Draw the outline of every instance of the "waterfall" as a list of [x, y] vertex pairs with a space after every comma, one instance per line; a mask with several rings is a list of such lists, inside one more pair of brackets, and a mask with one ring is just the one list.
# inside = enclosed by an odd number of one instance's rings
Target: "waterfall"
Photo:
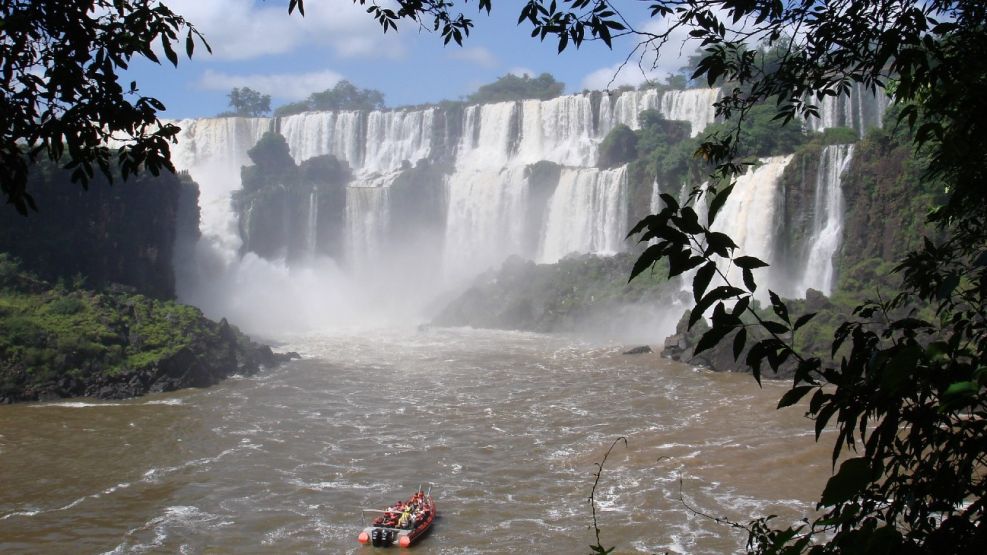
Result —
[[605, 94], [601, 100], [600, 117], [601, 135], [605, 136], [615, 125], [622, 124], [636, 130], [640, 128], [638, 115], [645, 110], [658, 108], [659, 94], [656, 89], [647, 89], [642, 91], [634, 90], [623, 91], [616, 94]]
[[317, 251], [318, 235], [318, 189], [314, 187], [310, 195], [306, 226], [306, 255], [310, 258], [314, 257]]
[[590, 166], [594, 164], [597, 156], [597, 148], [599, 141], [593, 131], [592, 108], [589, 95], [570, 95], [544, 101], [528, 100], [521, 103], [521, 130], [516, 157], [512, 162], [529, 164], [542, 160], [546, 160], [567, 166]]
[[852, 87], [849, 95], [827, 96], [821, 101], [812, 98], [807, 101], [816, 104], [820, 116], [807, 118], [806, 126], [810, 131], [819, 132], [827, 128], [844, 127], [854, 129], [861, 138], [870, 128], [882, 127], [884, 114], [889, 106], [890, 100], [882, 88], [872, 92], [859, 83], [855, 83]]
[[343, 111], [341, 112], [308, 112], [279, 119], [278, 131], [284, 136], [294, 159], [297, 163], [316, 156], [330, 154], [345, 162], [353, 169], [361, 168], [363, 164], [364, 144], [361, 135], [361, 112]]
[[664, 204], [660, 197], [662, 191], [658, 182], [657, 177], [653, 182], [649, 208], [649, 214], [657, 214], [664, 208]]
[[707, 126], [715, 121], [715, 108], [713, 104], [722, 96], [719, 88], [699, 88], [697, 89], [673, 90], [664, 92], [661, 98], [660, 111], [666, 119], [688, 121], [691, 125], [691, 135], [695, 136], [702, 132]]
[[354, 274], [358, 276], [371, 270], [374, 262], [381, 260], [390, 218], [389, 187], [374, 187], [356, 186], [346, 188], [346, 254], [348, 265]]
[[848, 168], [853, 152], [853, 145], [832, 145], [824, 148], [821, 154], [816, 180], [813, 227], [803, 276], [797, 290], [797, 294], [804, 294], [808, 288], [816, 289], [827, 295], [831, 294], [834, 283], [833, 257], [839, 246], [842, 237], [844, 212], [841, 179], [843, 172]]
[[251, 163], [247, 153], [270, 127], [270, 120], [263, 118], [208, 118], [196, 120], [185, 120], [174, 122], [183, 129], [178, 136], [178, 143], [172, 153], [172, 160], [177, 170], [187, 170], [200, 185], [200, 230], [204, 239], [218, 249], [228, 261], [236, 257], [241, 243], [231, 202], [231, 193], [240, 188], [240, 167]]
[[[778, 231], [776, 216], [778, 205], [778, 183], [784, 170], [792, 159], [792, 155], [766, 158], [760, 161], [760, 165], [751, 169], [737, 178], [735, 186], [730, 196], [720, 211], [712, 227], [713, 231], [720, 231], [731, 237], [738, 247], [738, 254], [757, 257], [769, 264], [775, 259], [775, 238]], [[765, 283], [761, 283], [758, 292], [766, 294], [766, 290], [782, 278], [772, 275], [770, 268]], [[734, 272], [726, 277], [731, 280], [740, 280], [740, 275], [732, 268]]]
[[696, 136], [715, 120], [715, 110], [714, 103], [720, 99], [721, 91], [717, 88], [698, 88], [683, 90], [672, 90], [659, 93], [656, 89], [622, 91], [617, 95], [605, 95], [601, 100], [599, 133], [602, 139], [615, 125], [622, 124], [636, 130], [640, 128], [638, 120], [640, 113], [646, 110], [658, 110], [666, 119], [673, 120], [686, 121], [690, 123], [692, 136]]
[[542, 262], [553, 263], [571, 253], [588, 253], [611, 255], [623, 250], [627, 218], [626, 167], [611, 170], [601, 170], [594, 168], [566, 169], [562, 171], [558, 187], [550, 201], [548, 215], [539, 258]]
[[447, 224], [444, 245], [446, 274], [449, 279], [456, 281], [478, 273], [498, 264], [508, 256], [514, 254], [526, 254], [523, 239], [523, 228], [520, 224], [526, 211], [528, 196], [528, 185], [523, 168], [497, 170], [458, 171], [449, 181], [447, 193]]
[[399, 169], [404, 161], [412, 163], [429, 156], [436, 109], [426, 109], [418, 111], [373, 111], [367, 117], [367, 129], [365, 142], [366, 154], [361, 170], [375, 172], [386, 172]]

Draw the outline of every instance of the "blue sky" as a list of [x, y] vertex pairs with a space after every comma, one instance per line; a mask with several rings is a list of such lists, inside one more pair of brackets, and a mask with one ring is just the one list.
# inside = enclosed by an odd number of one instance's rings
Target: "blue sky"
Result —
[[[521, 0], [495, 0], [492, 15], [476, 12], [476, 1], [465, 5], [465, 12], [477, 24], [462, 48], [453, 44], [444, 46], [438, 34], [406, 24], [385, 34], [364, 9], [349, 0], [306, 0], [306, 16], [287, 15], [287, 0], [165, 0], [166, 4], [196, 25], [207, 37], [213, 49], [213, 55], [198, 47], [192, 60], [182, 59], [178, 68], [141, 61], [133, 65], [125, 78], [137, 80], [143, 94], [157, 97], [167, 105], [166, 117], [176, 118], [210, 116], [227, 109], [226, 93], [233, 87], [247, 86], [271, 95], [274, 107], [331, 87], [342, 78], [360, 87], [382, 90], [388, 107], [459, 98], [507, 73], [548, 72], [566, 84], [568, 92], [604, 88], [635, 44], [629, 40], [615, 40], [612, 52], [601, 43], [586, 43], [577, 51], [572, 48], [558, 56], [555, 43], [530, 38], [530, 25], [516, 25]], [[615, 84], [638, 84], [647, 78], [660, 79], [681, 66], [689, 53], [676, 47], [669, 50], [656, 69], [644, 73], [633, 64], [618, 75]], [[649, 19], [641, 1], [624, 0], [618, 4], [634, 26], [655, 28], [662, 23]]]

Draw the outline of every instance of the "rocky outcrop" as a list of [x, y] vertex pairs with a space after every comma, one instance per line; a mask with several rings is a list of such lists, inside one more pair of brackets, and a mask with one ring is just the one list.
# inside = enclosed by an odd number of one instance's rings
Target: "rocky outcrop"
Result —
[[509, 258], [499, 270], [480, 276], [471, 287], [450, 303], [433, 319], [432, 324], [443, 326], [465, 326], [545, 332], [561, 332], [593, 330], [605, 332], [615, 330], [622, 322], [631, 323], [630, 309], [652, 311], [657, 304], [666, 302], [678, 292], [676, 287], [666, 288], [662, 272], [646, 273], [628, 283], [627, 278], [636, 256], [627, 252], [610, 257], [587, 255], [567, 257], [555, 264], [539, 264], [516, 257]]
[[54, 399], [79, 396], [116, 399], [189, 387], [206, 387], [234, 374], [248, 375], [290, 359], [292, 354], [275, 354], [269, 347], [255, 343], [224, 320], [217, 323], [205, 318], [198, 309], [127, 292], [114, 288], [102, 292], [51, 286], [31, 275], [20, 272], [8, 257], [0, 255], [0, 304], [5, 307], [0, 317], [0, 403]]
[[118, 374], [94, 374], [93, 379], [85, 381], [67, 377], [34, 393], [37, 398], [44, 399], [79, 396], [107, 399], [119, 399], [139, 396], [149, 393], [164, 392], [193, 387], [209, 387], [232, 375], [252, 375], [265, 368], [270, 368], [297, 357], [296, 353], [282, 354], [273, 352], [269, 346], [255, 343], [231, 326], [223, 319], [218, 324], [215, 333], [203, 334], [173, 353], [139, 367], [132, 368]]
[[318, 255], [330, 256], [338, 259], [344, 254], [343, 238], [346, 209], [346, 184], [351, 178], [350, 170], [345, 163], [330, 155], [316, 156], [296, 165], [290, 154], [283, 136], [267, 132], [248, 153], [254, 162], [254, 166], [243, 166], [241, 173], [242, 189], [233, 193], [233, 205], [238, 217], [240, 235], [243, 239], [241, 253], [252, 252], [264, 258], [293, 260]]

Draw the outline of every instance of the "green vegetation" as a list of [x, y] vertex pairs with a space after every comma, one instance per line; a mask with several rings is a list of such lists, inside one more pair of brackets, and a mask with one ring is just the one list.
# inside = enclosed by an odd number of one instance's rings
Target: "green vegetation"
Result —
[[564, 83], [556, 81], [554, 77], [547, 73], [543, 73], [534, 79], [528, 75], [520, 76], [512, 74], [507, 74], [499, 78], [495, 82], [481, 86], [477, 91], [467, 96], [466, 102], [470, 104], [478, 104], [530, 99], [537, 99], [546, 100], [562, 95], [565, 87]]
[[218, 117], [262, 117], [270, 112], [270, 105], [271, 99], [270, 95], [263, 95], [257, 91], [246, 87], [234, 88], [228, 94], [229, 105], [233, 110], [221, 113]]
[[598, 167], [603, 168], [611, 168], [626, 164], [637, 158], [637, 136], [627, 125], [617, 124], [608, 134], [600, 145]]
[[[71, 170], [71, 180], [86, 185], [98, 171], [111, 180], [111, 163], [118, 164], [123, 178], [145, 170], [156, 175], [163, 169], [171, 169], [169, 140], [180, 131], [174, 124], [163, 124], [156, 114], [165, 108], [158, 99], [141, 95], [136, 82], [121, 83], [118, 72], [143, 58], [159, 64], [159, 53], [175, 66], [179, 59], [177, 47], [190, 57], [197, 43], [209, 48], [195, 27], [162, 4], [125, 0], [52, 0], [44, 2], [2, 2], [0, 11], [0, 72], [3, 76], [0, 109], [4, 119], [0, 129], [0, 190], [22, 215], [37, 205], [28, 190], [28, 169], [44, 157]], [[134, 138], [119, 147], [119, 156], [114, 157], [107, 141], [118, 136]]]
[[379, 91], [372, 89], [360, 89], [348, 81], [342, 80], [330, 89], [312, 94], [305, 100], [287, 104], [277, 108], [273, 114], [277, 117], [281, 117], [311, 111], [361, 110], [366, 111], [378, 110], [384, 108], [384, 95]]
[[97, 389], [87, 389], [87, 384], [104, 383], [148, 370], [184, 350], [190, 350], [205, 340], [216, 340], [222, 333], [222, 326], [205, 319], [198, 309], [168, 301], [155, 300], [141, 295], [109, 291], [100, 292], [65, 286], [54, 287], [34, 275], [21, 270], [18, 263], [6, 254], [0, 254], [0, 400], [24, 400], [68, 395], [99, 394]]

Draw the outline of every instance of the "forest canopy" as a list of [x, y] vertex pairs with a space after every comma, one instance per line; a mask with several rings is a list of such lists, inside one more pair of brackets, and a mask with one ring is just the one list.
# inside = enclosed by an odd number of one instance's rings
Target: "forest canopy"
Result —
[[534, 78], [527, 74], [520, 76], [513, 74], [507, 74], [499, 78], [494, 82], [482, 86], [475, 92], [467, 96], [466, 102], [472, 104], [490, 103], [517, 100], [534, 99], [545, 100], [559, 96], [564, 92], [565, 84], [555, 80], [553, 76], [547, 73], [543, 73]]
[[304, 100], [284, 105], [277, 108], [274, 113], [277, 118], [309, 111], [358, 110], [367, 111], [378, 110], [384, 108], [384, 96], [382, 92], [372, 89], [364, 89], [357, 87], [348, 81], [342, 80], [336, 84], [333, 88], [314, 93]]

